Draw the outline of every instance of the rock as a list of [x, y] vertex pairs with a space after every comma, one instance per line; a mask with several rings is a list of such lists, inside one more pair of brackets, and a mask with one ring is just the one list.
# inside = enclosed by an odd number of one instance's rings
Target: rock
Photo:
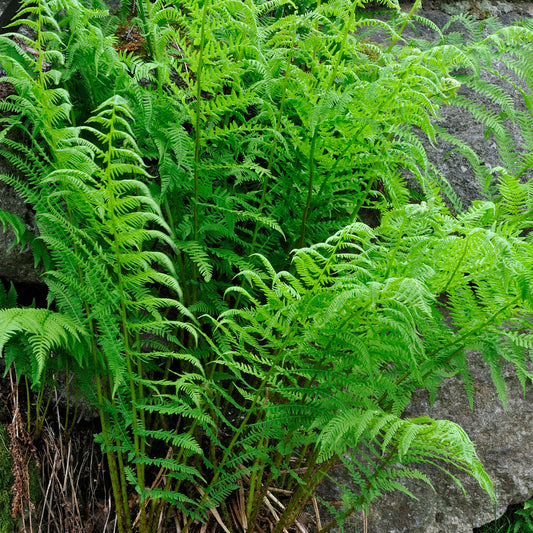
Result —
[[[9, 226], [4, 230], [0, 222], [0, 278], [16, 283], [33, 284], [43, 284], [38, 271], [34, 266], [34, 260], [32, 252], [27, 248], [21, 253], [21, 247], [15, 244], [15, 235]], [[33, 214], [31, 210], [11, 187], [0, 181], [0, 209], [16, 214], [24, 221], [28, 230], [34, 231]], [[0, 174], [12, 174], [14, 170], [8, 167], [4, 159], [0, 157]], [[8, 0], [0, 0], [0, 15], [9, 3]], [[0, 88], [0, 98], [8, 94]], [[0, 68], [0, 75], [6, 73]]]
[[[422, 9], [426, 11], [432, 9], [438, 10], [451, 16], [463, 14], [470, 14], [477, 18], [486, 18], [490, 16], [500, 17], [508, 13], [520, 16], [524, 16], [531, 15], [532, 8], [531, 2], [522, 0], [422, 0]], [[405, 4], [410, 8], [413, 2]], [[399, 1], [403, 4], [403, 0]]]
[[[466, 158], [456, 151], [453, 144], [441, 141], [435, 146], [424, 143], [430, 160], [443, 175], [466, 209], [474, 200], [487, 198], [486, 184], [477, 178]], [[438, 123], [446, 129], [448, 133], [467, 144], [475, 151], [483, 165], [489, 170], [502, 165], [494, 135], [486, 133], [486, 128], [466, 110], [458, 106], [450, 105], [441, 107], [441, 117]], [[482, 80], [489, 82], [502, 88], [512, 98], [516, 109], [529, 114], [524, 99], [518, 90], [495, 75], [482, 71], [481, 76]], [[486, 97], [464, 85], [459, 88], [458, 94], [477, 104], [482, 104], [489, 111], [497, 115], [502, 114], [502, 108], [492, 102]], [[512, 12], [503, 9], [502, 5], [513, 6], [505, 2], [491, 2], [484, 0], [485, 3], [500, 6], [499, 19], [502, 24], [510, 25], [517, 19], [527, 16], [522, 3], [517, 4]], [[428, 25], [416, 24], [416, 33], [410, 29], [403, 33], [407, 38], [415, 37], [430, 41], [437, 39], [437, 34]], [[441, 11], [433, 8], [421, 10], [418, 14], [434, 23], [441, 28], [449, 21], [450, 17]], [[505, 126], [518, 146], [517, 151], [528, 152], [532, 149], [524, 141], [519, 126], [507, 120]], [[517, 77], [500, 63], [494, 62], [493, 67], [513, 81]], [[464, 26], [456, 22], [450, 30], [458, 32], [464, 31]], [[525, 179], [533, 177], [533, 173], [530, 169], [523, 177]], [[522, 84], [527, 95], [530, 89]]]
[[[472, 376], [475, 388], [473, 409], [470, 409], [467, 395], [459, 377], [449, 378], [442, 383], [437, 399], [431, 408], [427, 392], [419, 391], [405, 413], [406, 417], [430, 416], [435, 419], [450, 420], [460, 425], [475, 443], [478, 455], [493, 482], [498, 501], [496, 506], [473, 478], [460, 471], [452, 471], [465, 487], [466, 497], [450, 477], [435, 467], [419, 468], [430, 478], [435, 490], [418, 479], [404, 483], [418, 500], [413, 499], [400, 492], [389, 493], [374, 501], [366, 518], [366, 530], [363, 516], [352, 517], [346, 525], [346, 531], [366, 531], [370, 533], [473, 533], [473, 529], [488, 523], [504, 514], [508, 506], [526, 501], [533, 496], [533, 387], [528, 386], [525, 395], [512, 367], [504, 367], [504, 375], [507, 389], [508, 401], [506, 408], [501, 402], [491, 379], [490, 370], [478, 354], [472, 354], [470, 359]], [[331, 473], [332, 481], [326, 480], [319, 489], [320, 496], [327, 501], [340, 501], [342, 492], [336, 483], [350, 486], [349, 478], [343, 466], [337, 466]], [[323, 522], [330, 521], [330, 516], [325, 510], [321, 512]]]
[[507, 367], [505, 374], [508, 396], [508, 403], [506, 408], [501, 404], [491, 379], [489, 369], [479, 356], [473, 355], [471, 368], [475, 386], [474, 407], [470, 410], [466, 393], [459, 378], [450, 378], [443, 383], [434, 406], [430, 408], [428, 396], [423, 391], [414, 400], [406, 415], [412, 417], [427, 415], [437, 419], [447, 419], [459, 424], [475, 443], [478, 454], [494, 484], [498, 500], [496, 507], [473, 479], [465, 474], [457, 473], [467, 492], [466, 498], [449, 477], [436, 468], [424, 469], [434, 484], [435, 492], [427, 485], [418, 482], [408, 485], [420, 501], [415, 501], [400, 493], [391, 494], [381, 498], [372, 505], [368, 519], [368, 533], [472, 533], [473, 529], [490, 522], [503, 514], [509, 505], [526, 501], [533, 496], [533, 387], [527, 387], [525, 395], [512, 369]]
[[468, 12], [471, 8], [471, 2], [467, 0], [458, 0], [460, 1], [443, 3], [440, 7], [443, 12], [451, 16], [460, 14]]
[[[368, 533], [468, 533], [502, 515], [509, 505], [520, 503], [533, 497], [533, 388], [530, 383], [524, 393], [511, 367], [505, 373], [508, 392], [508, 403], [505, 409], [498, 397], [487, 366], [479, 356], [472, 355], [472, 373], [475, 386], [474, 409], [470, 410], [466, 393], [459, 378], [452, 378], [444, 382], [433, 408], [430, 408], [428, 394], [421, 392], [413, 401], [406, 414], [413, 417], [427, 415], [437, 419], [448, 419], [461, 425], [475, 443], [480, 458], [494, 483], [498, 501], [496, 507], [473, 479], [466, 475], [458, 475], [466, 490], [467, 498], [449, 477], [436, 468], [425, 470], [434, 484], [435, 490], [421, 482], [411, 482], [409, 487], [419, 500], [413, 500], [401, 493], [388, 494], [374, 503], [367, 518]], [[442, 144], [428, 148], [428, 154], [449, 181], [465, 206], [473, 200], [484, 197], [483, 185], [476, 180], [469, 165], [461, 155], [448, 153], [452, 145]], [[491, 136], [486, 137], [483, 127], [458, 108], [451, 106], [442, 109], [442, 122], [451, 134], [469, 143], [489, 168], [500, 164], [495, 142]], [[499, 16], [503, 24], [510, 24], [515, 18], [533, 14], [532, 4], [521, 2], [514, 3], [484, 0], [477, 4], [477, 16], [483, 10]], [[420, 13], [441, 27], [447, 16], [439, 10], [431, 9]], [[447, 2], [446, 5], [473, 14], [474, 2]], [[467, 87], [460, 91], [471, 99], [474, 95]], [[357, 532], [363, 529], [362, 518], [358, 517]], [[515, 105], [524, 106], [516, 92]], [[512, 134], [520, 142], [520, 133], [515, 129]], [[423, 2], [434, 8], [437, 2]], [[424, 38], [432, 38], [429, 32]], [[505, 89], [512, 93], [508, 85]]]
[[[14, 246], [15, 240], [15, 236], [9, 225], [4, 232], [0, 223], [0, 277], [15, 283], [38, 284], [43, 284], [38, 271], [34, 266], [34, 260], [32, 252], [27, 248], [21, 252], [21, 248], [18, 244]], [[24, 221], [28, 230], [34, 231], [33, 218], [33, 214], [31, 210], [12, 188], [0, 181], [0, 209], [16, 214]], [[0, 174], [7, 173], [7, 169], [0, 167]]]

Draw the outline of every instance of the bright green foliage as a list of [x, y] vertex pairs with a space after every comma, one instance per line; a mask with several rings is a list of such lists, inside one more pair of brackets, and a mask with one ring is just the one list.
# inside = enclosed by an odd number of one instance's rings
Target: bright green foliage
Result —
[[494, 521], [475, 530], [478, 533], [531, 533], [533, 530], [533, 501], [530, 500], [521, 505], [513, 505], [508, 508], [504, 515]]
[[242, 391], [254, 376], [262, 393], [255, 400], [258, 404], [268, 397], [261, 423], [248, 436], [270, 443], [272, 455], [279, 448], [282, 435], [290, 450], [314, 441], [319, 462], [337, 454], [351, 471], [359, 488], [354, 505], [362, 505], [383, 490], [397, 489], [398, 462], [405, 466], [444, 458], [473, 474], [490, 493], [491, 487], [464, 432], [451, 423], [427, 419], [405, 420], [400, 417], [415, 388], [423, 387], [435, 394], [444, 376], [460, 373], [470, 394], [471, 380], [466, 362], [468, 350], [480, 350], [491, 371], [502, 401], [506, 398], [501, 366], [502, 357], [512, 363], [524, 385], [531, 378], [525, 346], [531, 347], [529, 320], [521, 314], [532, 307], [531, 280], [533, 249], [517, 233], [509, 234], [507, 221], [497, 219], [494, 203], [480, 203], [458, 218], [451, 217], [443, 207], [432, 202], [391, 211], [375, 230], [357, 222], [323, 243], [297, 251], [294, 258], [297, 274], [275, 273], [268, 264], [266, 273], [251, 271], [242, 274], [265, 295], [246, 309], [229, 312], [221, 324], [227, 338], [234, 332], [233, 348], [226, 353], [226, 363], [242, 380]]
[[525, 501], [523, 509], [519, 510], [515, 512], [516, 522], [513, 527], [513, 533], [517, 533], [522, 532], [524, 533], [533, 531], [533, 500], [530, 500], [526, 502]]
[[26, 352], [27, 357], [23, 359], [19, 351], [10, 354], [6, 352], [6, 364], [7, 368], [14, 362], [18, 378], [22, 374], [28, 376], [35, 385], [39, 385], [43, 373], [52, 349], [59, 347], [73, 354], [80, 353], [73, 346], [81, 341], [80, 334], [86, 333], [77, 324], [68, 317], [43, 309], [25, 309], [12, 308], [0, 310], [0, 347], [3, 351], [10, 338], [24, 333], [28, 338], [29, 348]]
[[[422, 386], [435, 395], [444, 377], [459, 373], [471, 394], [468, 351], [480, 350], [505, 403], [502, 359], [513, 364], [524, 386], [532, 379], [528, 369], [532, 296], [531, 186], [524, 182], [527, 156], [517, 166], [505, 132], [496, 135], [503, 154], [499, 180], [488, 184], [492, 202], [479, 202], [465, 212], [444, 179], [429, 162], [419, 135], [434, 141], [450, 138], [432, 123], [442, 105], [458, 101], [454, 68], [467, 67], [477, 74], [479, 59], [506, 35], [525, 50], [530, 34], [524, 28], [503, 30], [469, 48], [447, 43], [401, 45], [403, 29], [414, 15], [402, 14], [393, 0], [382, 2], [397, 13], [389, 24], [368, 18], [362, 0], [296, 7], [284, 2], [185, 1], [178, 6], [139, 1], [135, 20], [147, 40], [144, 55], [116, 51], [115, 20], [74, 0], [26, 2], [20, 16], [36, 32], [33, 39], [26, 38], [35, 55], [7, 37], [0, 37], [0, 61], [18, 92], [2, 101], [0, 153], [18, 172], [2, 176], [35, 209], [39, 238], [31, 238], [15, 216], [1, 212], [0, 221], [13, 227], [18, 244], [29, 243], [45, 265], [50, 309], [5, 309], [0, 312], [0, 344], [8, 361], [37, 384], [51, 368], [67, 366], [78, 374], [78, 384], [98, 407], [103, 431], [97, 438], [107, 454], [120, 532], [133, 530], [129, 490], [139, 493], [139, 529], [150, 532], [171, 506], [186, 518], [184, 532], [218, 507], [224, 516], [233, 492], [246, 483], [245, 517], [252, 531], [270, 486], [294, 492], [275, 529], [290, 527], [315, 487], [341, 459], [353, 477], [339, 521], [386, 491], [407, 490], [399, 481], [414, 477], [430, 482], [416, 464], [438, 464], [456, 480], [454, 467], [467, 472], [493, 497], [492, 487], [465, 432], [452, 422], [401, 417], [415, 389]], [[413, 206], [408, 174], [417, 180], [426, 200]], [[373, 228], [358, 221], [363, 209], [373, 209], [379, 220]], [[367, 37], [366, 28], [383, 30], [387, 43], [381, 46]], [[494, 173], [483, 173], [474, 153], [459, 143], [484, 180]], [[498, 133], [504, 126], [480, 113], [480, 119]], [[439, 186], [458, 212], [452, 216], [440, 197]], [[31, 352], [18, 349], [21, 338], [28, 338]], [[529, 76], [527, 63], [515, 68]], [[524, 112], [516, 119], [528, 126]]]

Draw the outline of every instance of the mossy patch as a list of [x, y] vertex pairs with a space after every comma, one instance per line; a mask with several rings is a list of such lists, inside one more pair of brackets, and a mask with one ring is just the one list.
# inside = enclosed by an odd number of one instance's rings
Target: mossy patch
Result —
[[9, 439], [5, 427], [0, 424], [0, 533], [12, 533], [16, 524], [15, 520], [12, 517], [12, 501], [13, 501], [11, 489], [14, 482], [14, 478], [12, 470], [13, 460], [9, 450]]
[[[0, 533], [12, 533], [17, 530], [17, 520], [13, 519], [12, 514], [13, 495], [12, 490], [15, 481], [13, 473], [13, 459], [9, 449], [9, 437], [6, 428], [0, 424]], [[33, 459], [28, 463], [29, 485], [29, 492], [31, 501], [36, 504], [42, 499], [42, 493], [39, 478], [39, 471]]]

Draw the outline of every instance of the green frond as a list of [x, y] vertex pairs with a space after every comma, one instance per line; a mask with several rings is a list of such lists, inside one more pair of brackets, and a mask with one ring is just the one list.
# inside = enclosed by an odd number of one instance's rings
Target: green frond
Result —
[[207, 253], [206, 249], [201, 242], [189, 241], [176, 241], [175, 244], [177, 248], [183, 250], [197, 266], [200, 273], [206, 282], [210, 281], [213, 273], [213, 266]]
[[188, 434], [177, 435], [173, 432], [160, 429], [158, 430], [150, 430], [138, 429], [137, 434], [142, 437], [147, 437], [167, 442], [178, 448], [182, 448], [199, 455], [203, 455], [203, 450], [192, 436]]
[[10, 249], [17, 245], [22, 245], [22, 247], [32, 243], [34, 237], [28, 229], [20, 217], [12, 213], [0, 209], [0, 221], [3, 227], [4, 233], [9, 225], [15, 236], [15, 239]]
[[[87, 336], [87, 331], [67, 316], [43, 309], [21, 309], [13, 308], [0, 310], [0, 350], [3, 351], [10, 340], [17, 335], [22, 335], [26, 336], [33, 353], [31, 373], [31, 379], [34, 386], [38, 386], [45, 370], [48, 359], [52, 356], [53, 348], [66, 350], [73, 349], [76, 353], [75, 346], [84, 342]], [[17, 377], [20, 378], [20, 371], [17, 367], [18, 360], [6, 360], [6, 368], [9, 368], [10, 364], [14, 363], [17, 370]]]
[[501, 195], [501, 208], [503, 216], [517, 217], [523, 213], [528, 208], [529, 193], [530, 185], [521, 183], [519, 179], [510, 175], [503, 169], [494, 169], [494, 171], [499, 170], [501, 174], [500, 179], [499, 191]]

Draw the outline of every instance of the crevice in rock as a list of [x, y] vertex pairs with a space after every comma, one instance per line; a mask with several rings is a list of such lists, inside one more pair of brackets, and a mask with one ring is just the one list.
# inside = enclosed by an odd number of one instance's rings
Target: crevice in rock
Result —
[[27, 307], [33, 305], [38, 308], [47, 308], [47, 300], [48, 290], [46, 285], [30, 282], [14, 282], [4, 277], [0, 277], [0, 281], [3, 285], [5, 290], [8, 291], [12, 282], [17, 294], [17, 302], [19, 307]]
[[477, 528], [474, 528], [472, 533], [492, 533], [507, 532], [509, 527], [516, 521], [516, 516], [517, 511], [521, 511], [524, 507], [525, 502], [513, 504], [508, 506], [504, 514], [498, 518]]

